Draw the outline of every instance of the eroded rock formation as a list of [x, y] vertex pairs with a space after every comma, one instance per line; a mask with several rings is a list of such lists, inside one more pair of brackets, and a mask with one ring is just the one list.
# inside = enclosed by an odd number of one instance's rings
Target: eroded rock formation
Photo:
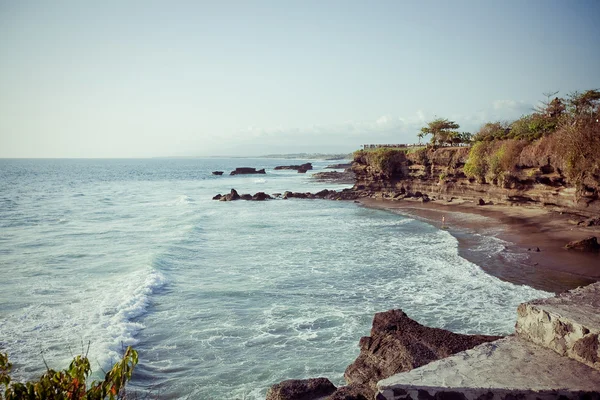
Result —
[[[376, 385], [378, 381], [400, 372], [409, 370], [473, 347], [479, 344], [499, 339], [499, 336], [472, 335], [457, 334], [443, 329], [426, 327], [411, 319], [401, 310], [391, 310], [386, 312], [377, 313], [374, 318], [370, 336], [361, 338], [359, 344], [361, 351], [357, 359], [347, 367], [344, 376], [348, 385], [339, 388], [328, 395], [327, 400], [359, 400], [374, 399], [377, 390]], [[285, 381], [272, 387], [269, 391], [267, 396], [268, 400], [284, 398], [309, 400], [323, 398], [313, 394], [314, 380], [301, 380], [299, 381]], [[282, 388], [287, 388], [285, 393], [292, 392], [298, 397], [269, 397], [269, 394], [281, 392]]]
[[600, 213], [600, 179], [593, 185], [578, 187], [570, 183], [562, 170], [555, 165], [556, 161], [551, 157], [535, 157], [524, 151], [515, 161], [514, 169], [498, 178], [490, 181], [479, 181], [468, 177], [463, 170], [469, 156], [469, 148], [443, 148], [420, 150], [409, 154], [399, 151], [389, 154], [384, 161], [367, 152], [357, 152], [352, 167], [356, 177], [355, 189], [372, 193], [379, 193], [385, 197], [393, 198], [399, 194], [409, 196], [417, 192], [426, 193], [432, 199], [447, 199], [458, 198], [478, 202], [480, 198], [487, 205], [491, 199], [495, 204], [512, 204], [545, 207], [563, 211], [567, 211], [590, 217], [597, 217]]
[[256, 170], [255, 168], [245, 167], [239, 167], [232, 171], [231, 171], [230, 175], [254, 174], [266, 174], [265, 169]]
[[361, 351], [358, 357], [346, 370], [344, 376], [349, 384], [365, 385], [371, 388], [374, 392], [378, 381], [397, 373], [410, 370], [428, 363], [471, 348], [482, 343], [499, 339], [499, 336], [474, 335], [457, 334], [443, 329], [426, 327], [411, 319], [401, 310], [392, 310], [385, 312], [377, 313], [374, 318], [370, 336], [361, 338], [359, 344]]

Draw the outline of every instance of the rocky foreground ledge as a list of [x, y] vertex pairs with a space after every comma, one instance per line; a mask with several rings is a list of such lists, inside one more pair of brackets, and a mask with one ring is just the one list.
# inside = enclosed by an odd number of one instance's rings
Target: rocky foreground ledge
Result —
[[547, 299], [537, 300], [519, 305], [516, 334], [504, 338], [478, 335], [460, 335], [444, 330], [422, 326], [398, 309], [375, 314], [371, 336], [360, 338], [361, 352], [356, 361], [347, 368], [344, 376], [349, 386], [337, 388], [326, 378], [284, 381], [271, 387], [267, 394], [267, 400], [433, 400], [491, 400], [600, 399], [600, 282]]

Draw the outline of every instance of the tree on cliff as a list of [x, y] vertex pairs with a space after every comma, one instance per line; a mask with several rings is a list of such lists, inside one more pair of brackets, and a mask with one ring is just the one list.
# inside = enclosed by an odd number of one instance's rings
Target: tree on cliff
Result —
[[446, 119], [438, 118], [427, 123], [427, 126], [423, 127], [419, 135], [420, 138], [427, 135], [432, 135], [431, 142], [432, 144], [437, 145], [446, 143], [452, 145], [453, 141], [461, 135], [457, 130], [460, 126], [456, 122]]

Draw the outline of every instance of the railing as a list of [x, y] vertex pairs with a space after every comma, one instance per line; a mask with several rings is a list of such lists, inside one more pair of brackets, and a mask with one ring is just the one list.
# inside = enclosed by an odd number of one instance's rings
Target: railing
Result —
[[[363, 149], [391, 148], [405, 148], [422, 147], [426, 147], [431, 146], [431, 144], [427, 144], [422, 144], [366, 144], [362, 145]], [[438, 147], [469, 147], [472, 145], [469, 143], [454, 143], [451, 145], [446, 143], [438, 144]]]
[[366, 149], [387, 148], [400, 148], [419, 147], [423, 147], [426, 145], [422, 144], [364, 144], [362, 149]]

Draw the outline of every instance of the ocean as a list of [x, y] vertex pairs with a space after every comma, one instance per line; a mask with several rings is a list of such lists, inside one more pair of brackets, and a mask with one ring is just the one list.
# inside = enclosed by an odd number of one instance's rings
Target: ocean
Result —
[[[141, 356], [130, 389], [165, 399], [263, 399], [269, 386], [285, 379], [326, 376], [335, 384], [343, 384], [343, 370], [357, 357], [359, 337], [368, 335], [374, 313], [398, 307], [423, 324], [462, 333], [511, 334], [519, 302], [552, 294], [500, 280], [459, 255], [457, 239], [448, 232], [420, 220], [343, 201], [289, 199], [260, 202], [221, 202], [211, 200], [216, 193], [227, 194], [233, 187], [240, 193], [337, 190], [350, 186], [318, 182], [310, 176], [334, 162], [311, 160], [315, 169], [306, 174], [272, 169], [278, 165], [301, 164], [307, 160], [185, 158], [179, 159], [84, 160], [78, 159], [0, 160], [0, 350], [14, 362], [14, 378], [33, 379], [44, 371], [44, 362], [56, 369], [66, 368], [73, 355], [88, 352], [96, 380], [118, 359], [124, 347], [132, 344]], [[237, 167], [266, 168], [267, 175], [227, 175]], [[478, 238], [480, 245], [471, 251], [487, 252], [484, 238]], [[212, 170], [226, 171], [223, 176], [211, 175]]]

